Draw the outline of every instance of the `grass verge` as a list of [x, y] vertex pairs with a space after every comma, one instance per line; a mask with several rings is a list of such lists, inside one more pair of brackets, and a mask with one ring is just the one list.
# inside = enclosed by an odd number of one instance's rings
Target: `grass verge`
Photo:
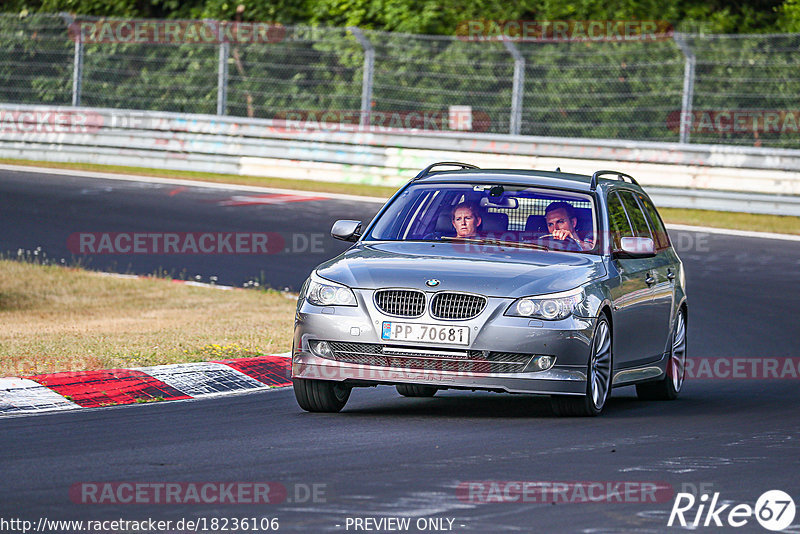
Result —
[[[389, 198], [397, 189], [393, 187], [304, 180], [294, 180], [283, 178], [267, 178], [256, 176], [241, 176], [237, 174], [217, 174], [208, 172], [176, 171], [135, 167], [122, 167], [114, 165], [96, 165], [80, 163], [59, 163], [0, 158], [0, 163], [11, 165], [19, 165], [103, 172], [195, 180], [220, 183], [251, 185], [327, 193], [336, 193], [383, 198]], [[702, 210], [671, 208], [658, 208], [661, 215], [667, 223], [756, 231], [800, 235], [800, 217]]]
[[752, 231], [800, 235], [800, 217], [715, 211], [705, 210], [670, 208], [658, 208], [659, 212], [666, 223], [691, 225]]
[[0, 376], [15, 376], [65, 371], [75, 371], [202, 361], [280, 353], [290, 351], [295, 300], [277, 291], [235, 290], [218, 290], [172, 283], [164, 279], [121, 279], [83, 270], [0, 259], [0, 366]]

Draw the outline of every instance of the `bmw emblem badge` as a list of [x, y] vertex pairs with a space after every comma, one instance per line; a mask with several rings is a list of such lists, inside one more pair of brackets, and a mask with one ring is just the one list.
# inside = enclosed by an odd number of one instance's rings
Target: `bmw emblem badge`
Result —
[[440, 283], [441, 282], [437, 279], [430, 279], [426, 281], [426, 285], [429, 287], [437, 287]]

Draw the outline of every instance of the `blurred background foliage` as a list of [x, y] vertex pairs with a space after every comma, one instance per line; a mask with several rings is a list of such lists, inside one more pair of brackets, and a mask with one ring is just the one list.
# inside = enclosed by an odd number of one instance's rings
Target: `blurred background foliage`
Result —
[[[224, 0], [5, 0], [0, 18], [0, 103], [69, 105], [72, 101], [74, 44], [67, 35], [70, 16], [150, 19], [154, 18], [274, 21], [286, 26], [286, 36], [277, 43], [233, 43], [228, 54], [226, 115], [285, 119], [288, 113], [341, 112], [340, 122], [359, 121], [365, 51], [346, 26], [360, 26], [375, 50], [371, 122], [381, 124], [387, 112], [400, 120], [414, 113], [432, 113], [440, 128], [450, 105], [471, 106], [474, 132], [509, 133], [514, 61], [499, 42], [473, 42], [453, 37], [464, 20], [666, 20], [683, 33], [696, 58], [693, 110], [782, 110], [787, 119], [800, 119], [800, 0], [756, 0], [734, 5], [719, 1], [597, 0], [522, 0], [518, 5], [492, 0], [463, 3], [459, 0], [281, 0], [253, 4]], [[525, 62], [521, 134], [651, 141], [678, 141], [686, 57], [672, 38], [654, 41], [517, 43]], [[213, 114], [217, 111], [219, 46], [215, 44], [88, 43], [84, 46], [80, 104], [84, 106]], [[691, 142], [800, 148], [796, 122], [779, 132], [750, 131], [693, 131]]]
[[187, 19], [206, 18], [222, 20], [234, 20], [239, 6], [244, 6], [240, 17], [246, 21], [273, 21], [288, 25], [357, 26], [369, 29], [420, 34], [454, 35], [459, 21], [481, 18], [489, 19], [562, 20], [667, 20], [679, 31], [714, 33], [800, 32], [800, 0], [749, 0], [733, 3], [727, 0], [679, 0], [672, 2], [657, 0], [524, 0], [514, 3], [497, 0], [279, 0], [253, 2], [230, 0], [5, 0], [0, 10], [7, 12], [50, 13], [63, 11], [81, 15], [125, 17]]

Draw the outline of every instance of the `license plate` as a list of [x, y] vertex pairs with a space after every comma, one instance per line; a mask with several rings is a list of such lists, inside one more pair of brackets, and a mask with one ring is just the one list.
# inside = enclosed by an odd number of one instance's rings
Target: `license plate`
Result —
[[451, 326], [429, 325], [414, 323], [407, 323], [388, 321], [382, 322], [382, 332], [381, 336], [383, 340], [411, 341], [420, 342], [430, 342], [461, 345], [469, 345], [469, 327], [463, 326]]

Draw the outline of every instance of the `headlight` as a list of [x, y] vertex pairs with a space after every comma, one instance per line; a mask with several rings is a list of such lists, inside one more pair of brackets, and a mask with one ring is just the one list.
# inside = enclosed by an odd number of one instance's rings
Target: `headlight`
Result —
[[329, 281], [312, 277], [309, 282], [306, 294], [306, 298], [311, 304], [319, 306], [357, 306], [357, 302], [354, 294], [352, 290], [346, 286]]
[[563, 319], [571, 315], [580, 302], [584, 299], [584, 293], [582, 287], [571, 291], [546, 295], [533, 296], [517, 299], [508, 309], [505, 314], [509, 316], [528, 317], [537, 318], [547, 320], [558, 320]]

